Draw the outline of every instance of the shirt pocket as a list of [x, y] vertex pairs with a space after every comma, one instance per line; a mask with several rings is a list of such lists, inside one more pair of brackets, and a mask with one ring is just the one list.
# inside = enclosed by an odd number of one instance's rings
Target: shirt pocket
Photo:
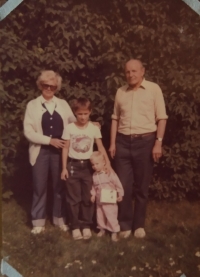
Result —
[[130, 116], [133, 102], [133, 95], [130, 91], [130, 93], [124, 94], [122, 98], [121, 98], [119, 102], [120, 114], [121, 117], [125, 117]]
[[155, 114], [154, 101], [154, 99], [150, 93], [149, 94], [145, 93], [147, 94], [144, 94], [138, 97], [138, 110], [140, 114]]

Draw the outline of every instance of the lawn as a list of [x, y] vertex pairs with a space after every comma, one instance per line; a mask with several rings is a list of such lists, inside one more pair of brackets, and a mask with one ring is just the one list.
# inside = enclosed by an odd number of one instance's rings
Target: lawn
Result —
[[15, 268], [25, 277], [33, 276], [36, 277], [62, 277], [66, 276], [75, 277], [79, 276], [86, 277], [150, 277], [180, 277], [183, 273], [188, 277], [196, 277], [200, 276], [200, 238], [200, 202], [191, 203], [184, 201], [177, 203], [156, 202], [152, 201], [149, 202], [146, 226], [147, 237], [143, 239], [135, 239], [133, 236], [126, 240], [122, 239], [117, 243], [111, 242], [109, 235], [103, 238], [97, 238], [95, 230], [91, 241], [73, 241], [69, 232], [65, 233], [53, 226], [48, 219], [45, 233], [35, 236], [30, 233], [31, 227], [30, 220], [27, 214], [27, 208], [31, 205], [23, 206], [13, 198], [13, 199], [7, 202], [3, 202], [2, 208], [3, 218], [3, 257], [9, 256], [8, 262]]

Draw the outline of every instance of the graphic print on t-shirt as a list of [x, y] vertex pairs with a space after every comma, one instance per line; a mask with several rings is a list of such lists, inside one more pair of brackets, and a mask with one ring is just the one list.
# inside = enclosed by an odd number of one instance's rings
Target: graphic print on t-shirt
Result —
[[83, 135], [76, 135], [72, 136], [72, 146], [73, 150], [79, 153], [84, 153], [88, 152], [91, 146], [92, 140], [91, 138], [86, 135], [82, 134]]

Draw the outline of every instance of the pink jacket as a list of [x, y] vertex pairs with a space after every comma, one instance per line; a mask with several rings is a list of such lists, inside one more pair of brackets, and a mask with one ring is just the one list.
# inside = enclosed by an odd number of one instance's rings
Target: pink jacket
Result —
[[108, 174], [104, 172], [100, 172], [100, 173], [95, 172], [93, 175], [93, 184], [91, 192], [91, 195], [96, 197], [98, 201], [100, 198], [101, 190], [102, 188], [115, 189], [117, 192], [118, 196], [124, 196], [124, 191], [121, 183], [116, 173], [112, 172], [109, 176]]

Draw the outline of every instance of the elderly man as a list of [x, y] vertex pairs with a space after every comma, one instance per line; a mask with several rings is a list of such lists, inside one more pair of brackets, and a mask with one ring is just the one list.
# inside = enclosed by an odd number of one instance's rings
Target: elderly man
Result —
[[[134, 236], [138, 238], [143, 238], [145, 234], [144, 226], [147, 202], [148, 198], [148, 191], [153, 169], [153, 163], [158, 161], [162, 154], [162, 142], [165, 130], [167, 116], [162, 91], [158, 85], [144, 79], [145, 68], [140, 60], [130, 59], [125, 66], [125, 75], [128, 84], [118, 89], [115, 99], [114, 110], [112, 117], [110, 153], [111, 157], [115, 159], [116, 170], [124, 189], [125, 194], [123, 200], [119, 205], [119, 222], [121, 230], [121, 237], [126, 238], [130, 236], [132, 230], [134, 230]], [[133, 183], [135, 184], [135, 201], [134, 212], [132, 212], [132, 205]]]

